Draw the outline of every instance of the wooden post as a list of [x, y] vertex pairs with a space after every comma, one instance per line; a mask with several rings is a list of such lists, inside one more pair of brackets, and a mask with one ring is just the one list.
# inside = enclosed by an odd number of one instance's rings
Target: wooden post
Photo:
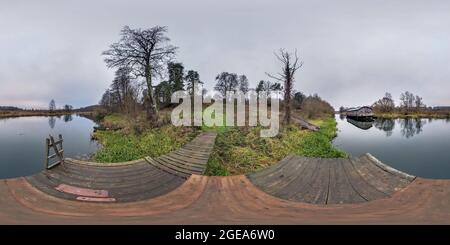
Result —
[[[60, 164], [63, 164], [64, 160], [63, 151], [64, 153], [63, 146], [63, 139], [61, 134], [60, 134], [57, 141], [54, 140], [53, 136], [49, 135], [49, 138], [46, 139], [47, 148], [45, 168], [48, 169]], [[59, 161], [52, 163], [54, 164], [49, 165], [50, 158], [51, 159], [52, 159], [55, 158], [59, 159]], [[55, 154], [50, 155], [50, 149], [53, 149], [54, 153]], [[60, 147], [57, 146], [60, 145]]]
[[61, 141], [60, 145], [61, 153], [61, 159], [62, 157], [61, 161], [65, 160], [64, 159], [63, 143], [63, 139], [61, 134], [59, 134], [58, 136], [60, 143]]
[[48, 166], [49, 156], [50, 146], [50, 142], [49, 138], [46, 138], [46, 149], [45, 151], [46, 153], [44, 165], [44, 170], [46, 170]]

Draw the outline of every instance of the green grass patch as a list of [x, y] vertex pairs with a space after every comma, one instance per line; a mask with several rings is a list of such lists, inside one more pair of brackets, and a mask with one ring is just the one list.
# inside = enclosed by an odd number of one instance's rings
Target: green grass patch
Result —
[[134, 160], [148, 156], [155, 157], [168, 153], [179, 148], [186, 143], [190, 141], [195, 137], [196, 133], [188, 128], [176, 127], [171, 125], [167, 125], [160, 128], [150, 129], [138, 135], [134, 134], [127, 134], [120, 131], [97, 131], [94, 136], [102, 144], [102, 148], [97, 151], [93, 159], [98, 162], [118, 162]]
[[317, 132], [302, 130], [294, 126], [284, 128], [278, 137], [270, 138], [264, 138], [260, 137], [260, 133], [261, 127], [248, 128], [248, 127], [229, 127], [225, 130], [219, 129], [216, 143], [209, 161], [206, 174], [211, 175], [228, 175], [249, 173], [269, 166], [279, 161], [290, 154], [294, 154], [309, 157], [337, 158], [346, 156], [346, 153], [336, 148], [331, 144], [331, 140], [336, 136], [337, 129], [335, 120], [332, 118], [328, 119], [312, 121], [322, 128]]
[[124, 115], [120, 114], [111, 114], [105, 116], [102, 121], [102, 125], [107, 128], [114, 129], [121, 129], [125, 128], [130, 127], [130, 122], [128, 118]]

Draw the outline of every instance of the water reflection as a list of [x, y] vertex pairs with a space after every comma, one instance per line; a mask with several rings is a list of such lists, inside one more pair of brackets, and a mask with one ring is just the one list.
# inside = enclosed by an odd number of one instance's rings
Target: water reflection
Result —
[[[387, 137], [392, 136], [396, 124], [396, 120], [392, 119], [382, 118], [377, 118], [372, 121], [361, 121], [353, 119], [347, 118], [347, 122], [348, 122], [354, 126], [363, 130], [367, 130], [373, 127], [377, 128], [377, 129], [385, 132]], [[402, 136], [406, 138], [410, 138], [423, 132], [423, 126], [429, 122], [433, 122], [429, 119], [409, 118], [403, 119], [398, 119], [398, 123], [401, 129], [400, 131]], [[445, 121], [450, 122], [450, 120], [448, 119]]]
[[374, 125], [376, 128], [385, 132], [387, 137], [393, 136], [392, 135], [395, 128], [395, 120], [392, 119], [378, 118], [374, 121]]
[[371, 121], [361, 121], [349, 118], [347, 118], [347, 121], [356, 127], [357, 127], [363, 130], [367, 130], [373, 127], [373, 122]]
[[410, 138], [416, 135], [421, 133], [423, 131], [423, 127], [426, 123], [426, 120], [419, 119], [415, 119], [407, 118], [408, 119], [404, 119], [400, 120], [400, 124], [402, 128], [401, 132], [404, 137], [406, 138]]
[[68, 115], [64, 115], [63, 119], [65, 123], [66, 121], [66, 123], [72, 121], [73, 119], [71, 114], [66, 114]]
[[53, 129], [55, 126], [56, 122], [56, 118], [54, 116], [50, 116], [48, 119], [48, 123], [50, 128]]
[[[88, 159], [99, 147], [96, 142], [91, 140], [91, 135], [93, 128], [96, 124], [90, 120], [72, 115], [72, 117], [61, 116], [59, 120], [56, 116], [50, 117], [22, 117], [16, 118], [0, 119], [0, 179], [31, 175], [36, 173], [42, 170], [45, 154], [45, 139], [50, 134], [56, 136], [61, 133], [64, 138], [64, 152], [66, 157]], [[67, 123], [62, 122], [67, 119]]]

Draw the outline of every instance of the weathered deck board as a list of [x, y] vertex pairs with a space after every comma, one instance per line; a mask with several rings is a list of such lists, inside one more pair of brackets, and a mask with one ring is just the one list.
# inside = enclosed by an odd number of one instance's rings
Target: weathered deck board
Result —
[[411, 182], [401, 178], [383, 170], [378, 167], [369, 160], [365, 156], [355, 159], [351, 159], [351, 161], [354, 165], [359, 174], [363, 176], [367, 181], [377, 189], [382, 192], [388, 195], [391, 195], [397, 191], [407, 186]]
[[[150, 182], [135, 188], [129, 183], [115, 183], [115, 188], [108, 189], [98, 188], [81, 189], [75, 186], [66, 186], [59, 191], [54, 188], [61, 182], [56, 178], [47, 178], [44, 173], [27, 178], [0, 180], [0, 224], [450, 224], [450, 181], [413, 178], [390, 171], [384, 171], [399, 178], [412, 181], [408, 187], [391, 195], [384, 194], [371, 185], [367, 179], [361, 175], [349, 159], [313, 159], [290, 156], [277, 165], [248, 176], [212, 177], [193, 175], [187, 180], [158, 169], [149, 164], [145, 165], [158, 172]], [[299, 194], [304, 190], [320, 190], [316, 193], [308, 191], [301, 197], [308, 197], [311, 202], [320, 203], [325, 187], [326, 182], [328, 192], [327, 203], [336, 205], [319, 206], [304, 203], [300, 200], [285, 200], [287, 195]], [[71, 181], [85, 181], [84, 177], [93, 175], [76, 173]], [[305, 178], [312, 181], [307, 188], [303, 186], [305, 173], [310, 173], [315, 178]], [[279, 190], [271, 195], [264, 189], [269, 182], [271, 188]], [[111, 181], [97, 183], [93, 180], [92, 185], [101, 186]], [[81, 197], [70, 193], [88, 193]], [[89, 168], [81, 170], [88, 172]], [[126, 168], [133, 168], [132, 164]], [[326, 176], [330, 177], [327, 183]]]
[[354, 203], [365, 202], [366, 200], [355, 190], [350, 181], [345, 171], [344, 165], [349, 159], [341, 159], [338, 161], [332, 162], [330, 168], [330, 176], [329, 191], [328, 195], [327, 204], [333, 204]]
[[[308, 168], [312, 166], [310, 159], [297, 157], [293, 157], [293, 160], [289, 162], [289, 165], [284, 165], [287, 166], [279, 170], [276, 172], [281, 172], [285, 175], [284, 179], [280, 179], [276, 184], [270, 185], [273, 186], [272, 194], [282, 196], [287, 196], [292, 193], [298, 192], [302, 187], [298, 184], [305, 175], [304, 174]], [[293, 173], [299, 173], [297, 174], [291, 174]]]
[[[302, 169], [302, 174], [293, 182], [288, 185], [285, 190], [286, 190], [285, 194], [287, 199], [289, 200], [305, 202], [303, 199], [303, 195], [305, 195], [312, 187], [311, 183], [315, 181], [318, 177], [318, 173], [320, 166], [320, 159], [308, 159], [307, 161], [308, 163], [303, 171]], [[289, 174], [297, 175], [293, 171]]]
[[309, 182], [308, 187], [310, 188], [305, 188], [307, 191], [301, 195], [294, 199], [296, 200], [300, 200], [307, 203], [320, 204], [326, 204], [328, 196], [329, 189], [330, 175], [332, 161], [329, 161], [329, 159], [320, 159], [318, 163], [318, 168], [315, 173], [315, 177]]
[[356, 170], [353, 165], [351, 161], [347, 159], [347, 160], [343, 161], [342, 164], [349, 182], [352, 186], [353, 188], [364, 200], [369, 201], [389, 197], [388, 195], [380, 191], [373, 186], [369, 184], [367, 180], [362, 177]]
[[262, 171], [250, 174], [248, 176], [252, 183], [267, 193], [286, 200], [316, 204], [335, 204], [358, 203], [380, 199], [392, 196], [393, 194], [409, 185], [414, 178], [399, 171], [394, 171], [369, 157], [369, 155], [365, 155], [358, 158], [346, 159], [320, 159], [308, 158], [292, 157], [278, 165]]
[[245, 176], [211, 177], [193, 175], [182, 185], [176, 189], [164, 195], [138, 202], [124, 203], [87, 202], [73, 201], [52, 197], [38, 191], [22, 178], [0, 181], [0, 224], [157, 224], [299, 224], [450, 224], [450, 180], [430, 180], [418, 178], [411, 183], [409, 187], [392, 197], [364, 203], [329, 205], [324, 207], [279, 199], [265, 193], [253, 185]]
[[[169, 154], [154, 159], [149, 158], [118, 164], [119, 165], [107, 164], [105, 167], [95, 163], [89, 163], [85, 164], [81, 161], [68, 159], [65, 163], [51, 169], [26, 178], [29, 183], [39, 190], [49, 195], [65, 199], [92, 202], [127, 202], [138, 201], [159, 196], [167, 193], [175, 189], [185, 182], [188, 177], [193, 174], [201, 174], [205, 170], [207, 162], [215, 140], [215, 134], [208, 133], [199, 135], [190, 143], [178, 150]], [[108, 193], [108, 196], [97, 197], [87, 196], [83, 196], [83, 193], [97, 193], [100, 189], [102, 193]], [[61, 186], [67, 186], [67, 188], [61, 188]]]

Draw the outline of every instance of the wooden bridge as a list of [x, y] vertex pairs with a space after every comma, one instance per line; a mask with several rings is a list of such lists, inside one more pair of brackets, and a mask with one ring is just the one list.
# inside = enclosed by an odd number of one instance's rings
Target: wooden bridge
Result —
[[289, 156], [270, 168], [245, 176], [209, 177], [203, 175], [216, 135], [212, 133], [204, 133], [178, 150], [156, 158], [146, 158], [130, 162], [104, 165], [68, 159], [55, 167], [32, 176], [0, 181], [0, 224], [7, 224], [347, 224], [433, 224], [450, 223], [450, 181], [417, 178], [394, 169], [380, 162], [369, 154], [357, 158], [343, 159], [318, 159]]

